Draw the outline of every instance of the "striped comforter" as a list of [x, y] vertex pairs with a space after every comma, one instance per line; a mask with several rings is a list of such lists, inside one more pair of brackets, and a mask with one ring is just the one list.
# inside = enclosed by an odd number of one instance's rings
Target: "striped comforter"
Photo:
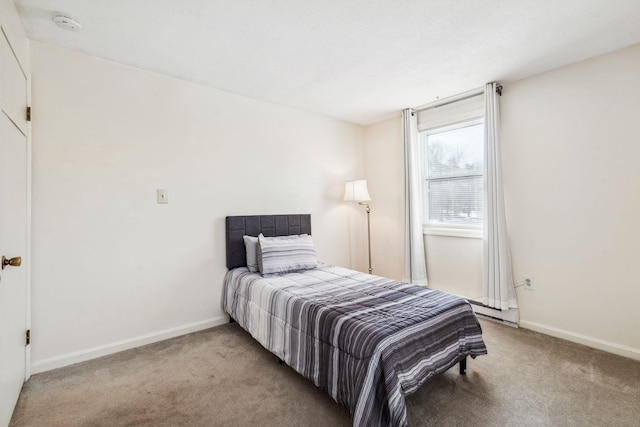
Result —
[[324, 265], [315, 269], [268, 278], [241, 268], [230, 270], [225, 278], [224, 309], [263, 346], [325, 391], [336, 401], [348, 407], [352, 413], [354, 426], [406, 426], [405, 396], [414, 392], [430, 378], [445, 371], [465, 356], [475, 356], [487, 353], [481, 334], [481, 328], [469, 304], [463, 299], [442, 292], [338, 267]]

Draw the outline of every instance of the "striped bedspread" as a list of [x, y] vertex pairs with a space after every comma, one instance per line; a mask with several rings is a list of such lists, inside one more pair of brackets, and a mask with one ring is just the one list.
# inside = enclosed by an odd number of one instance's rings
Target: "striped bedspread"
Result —
[[405, 396], [414, 392], [429, 379], [445, 371], [466, 356], [475, 356], [487, 353], [478, 321], [469, 304], [463, 299], [438, 291], [338, 267], [324, 265], [315, 269], [268, 278], [241, 268], [230, 270], [226, 275], [223, 302], [225, 311], [266, 348], [330, 395], [333, 399], [349, 408], [352, 414], [354, 426], [406, 426]]

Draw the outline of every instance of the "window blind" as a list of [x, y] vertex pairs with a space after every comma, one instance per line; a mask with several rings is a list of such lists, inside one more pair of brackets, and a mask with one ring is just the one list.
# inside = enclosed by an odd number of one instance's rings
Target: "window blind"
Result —
[[484, 113], [484, 93], [465, 99], [439, 106], [429, 108], [417, 111], [417, 120], [418, 130], [421, 131], [453, 124], [476, 118], [483, 117]]

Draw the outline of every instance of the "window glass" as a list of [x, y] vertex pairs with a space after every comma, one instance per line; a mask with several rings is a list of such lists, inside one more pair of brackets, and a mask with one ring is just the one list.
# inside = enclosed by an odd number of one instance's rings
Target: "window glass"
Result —
[[481, 227], [483, 220], [483, 151], [484, 126], [482, 118], [449, 126], [419, 132], [424, 156], [423, 160], [425, 184], [424, 188], [425, 196], [424, 223], [433, 226], [464, 226]]

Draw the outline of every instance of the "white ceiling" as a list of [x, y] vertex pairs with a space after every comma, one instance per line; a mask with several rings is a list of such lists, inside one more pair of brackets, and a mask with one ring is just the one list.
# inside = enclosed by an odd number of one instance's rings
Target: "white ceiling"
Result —
[[[479, 87], [490, 81], [507, 82], [635, 44], [640, 43], [640, 0], [261, 0], [15, 0], [30, 38], [132, 66], [180, 78], [257, 99], [362, 124], [369, 124], [398, 113], [403, 108], [416, 106]], [[53, 11], [69, 13], [83, 24], [81, 32], [71, 32], [56, 27], [51, 18]]]

